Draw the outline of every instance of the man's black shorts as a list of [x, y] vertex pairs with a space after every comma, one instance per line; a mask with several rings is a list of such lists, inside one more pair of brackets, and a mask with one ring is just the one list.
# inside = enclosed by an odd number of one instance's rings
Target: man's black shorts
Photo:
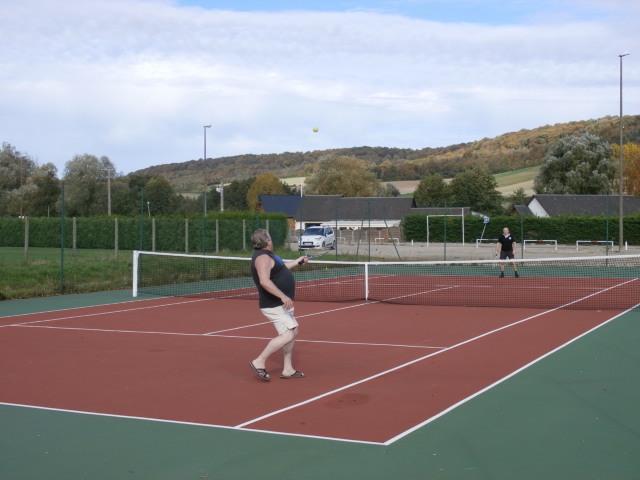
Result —
[[501, 251], [500, 254], [500, 260], [509, 259], [513, 259], [515, 258], [514, 253], [512, 250], [510, 251]]

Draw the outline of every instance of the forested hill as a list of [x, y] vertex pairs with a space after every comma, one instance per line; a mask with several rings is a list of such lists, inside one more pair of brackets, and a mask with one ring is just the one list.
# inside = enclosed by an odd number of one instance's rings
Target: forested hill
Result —
[[[492, 173], [497, 173], [540, 164], [549, 145], [565, 135], [588, 132], [601, 136], [611, 143], [619, 143], [619, 128], [618, 117], [606, 117], [599, 119], [549, 125], [533, 129], [507, 133], [494, 138], [437, 148], [407, 149], [380, 147], [358, 147], [307, 152], [291, 152], [256, 155], [250, 154], [153, 166], [134, 173], [160, 175], [168, 179], [178, 191], [199, 191], [204, 183], [210, 183], [248, 178], [268, 171], [280, 177], [292, 177], [309, 175], [318, 161], [334, 156], [345, 155], [359, 158], [366, 161], [379, 179], [387, 181], [419, 179], [428, 173], [439, 173], [446, 177], [452, 176], [471, 165], [483, 165]], [[640, 143], [640, 115], [625, 117], [625, 141]]]

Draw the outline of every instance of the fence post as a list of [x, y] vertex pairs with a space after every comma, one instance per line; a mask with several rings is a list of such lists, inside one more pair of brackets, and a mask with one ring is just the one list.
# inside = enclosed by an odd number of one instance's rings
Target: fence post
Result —
[[116, 258], [118, 257], [119, 243], [118, 244], [119, 236], [119, 232], [118, 217], [114, 217], [114, 253]]
[[150, 220], [152, 220], [152, 251], [156, 252], [156, 218], [154, 217]]
[[246, 219], [242, 219], [242, 247], [243, 251], [246, 250]]
[[65, 239], [65, 199], [64, 180], [61, 183], [61, 192], [60, 194], [61, 198], [60, 221], [60, 293], [64, 293], [64, 261]]
[[24, 222], [24, 257], [26, 261], [28, 258], [29, 235], [29, 217], [25, 215]]
[[185, 253], [189, 253], [189, 222], [188, 218], [185, 218]]
[[215, 250], [217, 254], [219, 251], [219, 219], [216, 219], [215, 224]]
[[465, 226], [464, 219], [465, 221], [464, 211], [464, 207], [461, 207], [461, 216], [462, 222], [461, 220], [462, 228], [462, 246], [466, 245], [465, 244]]
[[270, 233], [270, 226], [269, 219], [266, 219], [266, 229], [267, 233]]
[[429, 215], [426, 215], [426, 243], [427, 249], [430, 245], [430, 240], [429, 221]]
[[74, 216], [72, 219], [72, 249], [75, 251], [77, 247], [77, 218]]

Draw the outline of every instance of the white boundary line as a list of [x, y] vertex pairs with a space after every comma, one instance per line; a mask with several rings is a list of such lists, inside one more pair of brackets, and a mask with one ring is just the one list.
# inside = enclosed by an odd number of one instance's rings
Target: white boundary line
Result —
[[105, 312], [98, 312], [62, 317], [24, 322], [0, 325], [0, 328], [11, 327], [41, 323], [80, 318], [108, 315], [112, 314], [151, 309], [174, 306], [193, 303], [216, 300], [215, 298], [206, 298], [202, 299], [199, 299], [170, 303], [140, 307], [116, 310], [112, 310]]
[[[383, 300], [371, 301], [366, 301], [362, 303], [347, 306], [301, 315], [296, 315], [296, 319], [305, 318], [313, 316], [360, 307], [377, 304], [408, 297], [413, 296], [426, 294], [448, 289], [455, 288], [455, 284], [454, 285], [448, 286], [411, 294], [388, 298]], [[270, 320], [263, 322], [241, 326], [205, 333], [205, 335], [213, 335], [230, 331], [234, 331], [261, 325], [271, 324]]]
[[0, 405], [4, 406], [17, 407], [40, 410], [96, 416], [129, 420], [139, 420], [157, 423], [162, 423], [212, 428], [227, 430], [233, 430], [242, 432], [246, 431], [290, 437], [290, 436], [321, 440], [328, 440], [348, 443], [365, 444], [380, 446], [385, 446], [380, 442], [348, 439], [336, 437], [320, 436], [283, 432], [255, 429], [239, 428], [230, 426], [164, 419], [149, 417], [134, 416], [96, 412], [31, 405], [6, 402], [0, 402]]
[[561, 345], [551, 350], [523, 366], [471, 395], [456, 403], [435, 415], [384, 442], [386, 446], [390, 445], [441, 417], [478, 396], [490, 390], [516, 375], [526, 369], [569, 345], [618, 318], [628, 313], [638, 307], [640, 303], [624, 311], [619, 313], [585, 332], [573, 338]]
[[175, 298], [177, 297], [165, 296], [155, 296], [152, 298], [137, 299], [131, 300], [126, 300], [108, 303], [87, 305], [85, 306], [72, 307], [49, 310], [38, 311], [34, 312], [18, 314], [1, 315], [0, 318], [18, 317], [42, 314], [81, 309], [123, 304], [137, 302], [151, 302], [155, 300], [160, 300], [164, 298]]
[[[234, 335], [216, 335], [196, 333], [174, 332], [151, 331], [137, 330], [113, 329], [88, 328], [80, 327], [66, 327], [43, 325], [17, 325], [16, 328], [32, 328], [58, 330], [79, 331], [109, 333], [132, 334], [143, 334], [156, 335], [218, 338], [241, 339], [271, 340], [272, 337]], [[419, 349], [438, 349], [447, 348], [442, 346], [422, 345], [397, 344], [381, 343], [359, 342], [302, 339], [296, 339], [296, 342], [305, 343], [314, 343], [361, 346], [410, 348]]]
[[268, 413], [237, 425], [237, 427], [241, 428], [305, 405], [342, 391], [367, 382], [430, 358], [460, 347], [485, 337], [520, 324], [543, 315], [556, 311], [594, 296], [637, 280], [637, 278], [633, 279], [599, 291], [555, 308], [546, 310], [535, 314], [468, 339], [438, 351], [431, 353], [362, 379], [326, 392], [308, 399]]

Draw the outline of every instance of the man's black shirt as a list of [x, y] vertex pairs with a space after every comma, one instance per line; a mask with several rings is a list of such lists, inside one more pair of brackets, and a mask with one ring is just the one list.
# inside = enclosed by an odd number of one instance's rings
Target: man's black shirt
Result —
[[272, 308], [283, 305], [282, 301], [262, 287], [255, 265], [255, 261], [259, 256], [264, 255], [271, 257], [274, 261], [274, 265], [270, 272], [270, 278], [277, 287], [287, 296], [293, 300], [295, 297], [295, 282], [293, 274], [285, 265], [283, 260], [278, 256], [267, 250], [262, 249], [258, 250], [254, 250], [251, 263], [252, 276], [259, 293], [259, 308]]
[[509, 252], [513, 251], [513, 245], [516, 241], [516, 240], [512, 235], [510, 232], [505, 238], [505, 236], [501, 234], [498, 239], [498, 243], [502, 244], [501, 245], [501, 251], [505, 252]]

